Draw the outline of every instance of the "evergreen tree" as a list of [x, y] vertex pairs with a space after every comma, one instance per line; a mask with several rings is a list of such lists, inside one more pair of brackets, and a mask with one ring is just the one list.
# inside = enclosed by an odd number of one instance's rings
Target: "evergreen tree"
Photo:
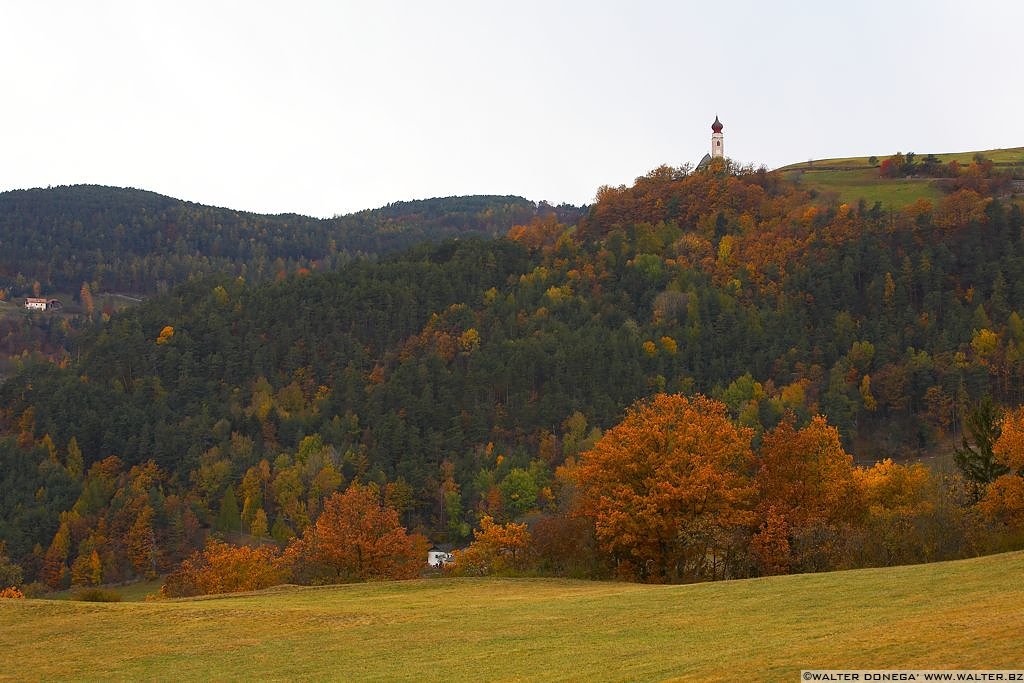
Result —
[[986, 395], [970, 412], [965, 421], [966, 430], [970, 433], [974, 446], [969, 444], [966, 435], [962, 438], [962, 446], [956, 449], [954, 454], [957, 465], [967, 479], [983, 487], [1008, 471], [1006, 467], [998, 462], [993, 453], [993, 446], [1000, 436], [1001, 411], [993, 402], [990, 396]]
[[241, 519], [233, 487], [229, 485], [225, 492], [221, 502], [217, 519], [217, 526], [218, 530], [228, 533], [238, 533], [241, 529]]

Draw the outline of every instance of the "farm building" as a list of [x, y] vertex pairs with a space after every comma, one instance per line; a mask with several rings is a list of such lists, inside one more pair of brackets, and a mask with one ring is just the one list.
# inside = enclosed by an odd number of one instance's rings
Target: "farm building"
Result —
[[62, 302], [57, 299], [50, 299], [34, 297], [26, 297], [24, 304], [24, 308], [31, 310], [54, 310], [62, 308]]

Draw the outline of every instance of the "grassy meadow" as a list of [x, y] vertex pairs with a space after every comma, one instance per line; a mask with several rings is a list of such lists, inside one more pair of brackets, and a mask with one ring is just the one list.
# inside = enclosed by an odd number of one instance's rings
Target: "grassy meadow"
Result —
[[947, 563], [678, 586], [661, 586], [545, 579], [435, 579], [311, 588], [285, 587], [239, 596], [155, 602], [89, 603], [48, 600], [7, 600], [0, 603], [1, 678], [11, 680], [70, 679], [225, 679], [242, 678], [366, 680], [606, 680], [727, 679], [794, 680], [799, 668], [1009, 668], [1022, 666], [1021, 635], [1024, 631], [1024, 552]]
[[[955, 160], [962, 164], [968, 164], [972, 162], [975, 155], [979, 153], [993, 161], [996, 166], [1009, 166], [1024, 165], [1024, 147], [998, 149], [935, 154], [944, 164]], [[778, 170], [784, 171], [801, 170], [811, 170], [823, 168], [839, 168], [845, 170], [852, 170], [877, 168], [877, 164], [869, 164], [870, 156], [814, 160], [796, 163], [782, 167]], [[879, 161], [892, 156], [895, 152], [875, 155]], [[923, 159], [928, 153], [917, 153], [917, 160]], [[904, 150], [905, 153], [913, 150]]]
[[923, 198], [936, 202], [942, 197], [942, 192], [934, 186], [930, 178], [887, 179], [879, 177], [876, 169], [865, 170], [828, 170], [796, 172], [794, 179], [805, 189], [814, 189], [822, 193], [836, 193], [840, 202], [855, 204], [862, 198], [866, 201], [869, 207], [878, 200], [886, 208], [900, 208]]
[[[824, 193], [835, 193], [839, 201], [853, 204], [862, 198], [870, 205], [879, 200], [885, 208], [898, 209], [922, 198], [935, 201], [943, 195], [933, 184], [933, 178], [886, 179], [879, 177], [877, 165], [869, 164], [870, 157], [851, 157], [808, 161], [790, 165], [778, 169], [805, 189], [812, 189]], [[1024, 166], [1024, 147], [981, 151], [983, 155], [993, 161], [997, 168]], [[935, 154], [944, 164], [954, 160], [966, 165], [970, 163], [977, 152]], [[878, 155], [879, 161], [892, 155]], [[923, 159], [926, 154], [919, 154], [917, 159]]]

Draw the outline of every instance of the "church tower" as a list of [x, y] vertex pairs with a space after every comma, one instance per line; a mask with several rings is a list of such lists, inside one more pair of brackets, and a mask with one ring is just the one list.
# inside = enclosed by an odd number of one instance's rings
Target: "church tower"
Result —
[[723, 136], [722, 132], [723, 126], [716, 115], [715, 121], [712, 125], [711, 152], [711, 158], [722, 158], [724, 155]]

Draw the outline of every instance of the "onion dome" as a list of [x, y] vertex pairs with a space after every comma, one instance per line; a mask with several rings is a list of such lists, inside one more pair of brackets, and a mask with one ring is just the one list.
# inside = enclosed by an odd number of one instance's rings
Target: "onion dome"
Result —
[[711, 128], [714, 133], [719, 133], [723, 130], [723, 125], [716, 116], [715, 120]]

